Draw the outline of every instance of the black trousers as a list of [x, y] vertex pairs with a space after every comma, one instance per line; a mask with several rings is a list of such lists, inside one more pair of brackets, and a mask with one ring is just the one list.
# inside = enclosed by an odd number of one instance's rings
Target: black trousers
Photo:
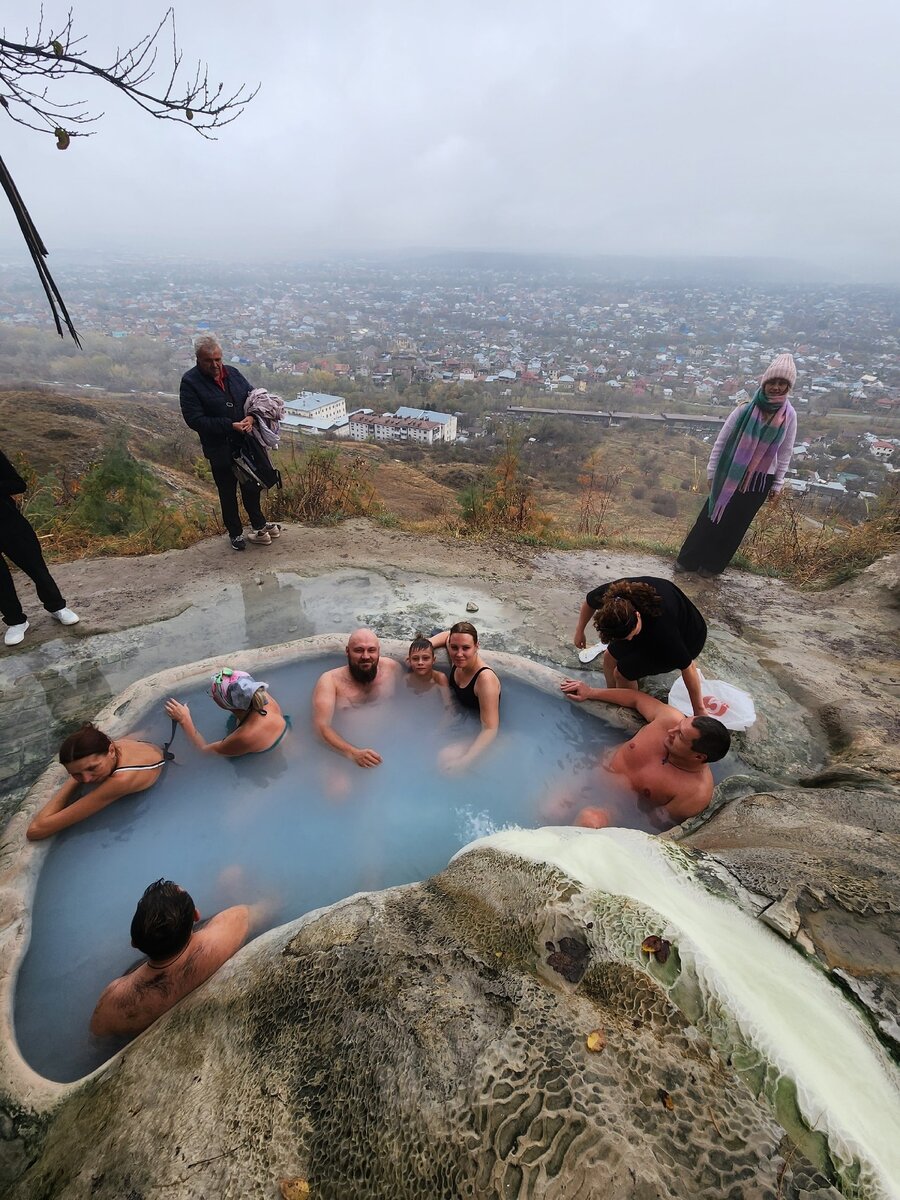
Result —
[[[223, 521], [230, 537], [234, 538], [243, 532], [243, 524], [240, 517], [237, 499], [238, 480], [230, 464], [211, 464], [211, 472], [218, 491]], [[261, 491], [255, 484], [240, 482], [240, 489], [243, 503], [253, 529], [261, 530], [267, 523], [261, 509]]]
[[683, 544], [677, 558], [678, 563], [688, 570], [695, 571], [701, 568], [716, 574], [723, 572], [739, 547], [755, 516], [765, 501], [771, 489], [774, 477], [767, 476], [762, 490], [750, 492], [734, 492], [717, 524], [710, 520], [705, 501], [694, 525]]
[[0, 509], [0, 613], [7, 626], [23, 624], [27, 619], [18, 597], [11, 573], [4, 557], [8, 558], [34, 582], [39, 598], [47, 612], [56, 612], [65, 607], [65, 602], [44, 560], [39, 540], [28, 520], [19, 512], [10, 506], [3, 505]]

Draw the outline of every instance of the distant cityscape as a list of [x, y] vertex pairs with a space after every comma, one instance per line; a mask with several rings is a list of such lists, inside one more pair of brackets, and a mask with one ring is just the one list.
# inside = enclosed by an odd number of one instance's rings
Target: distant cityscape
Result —
[[[855, 426], [836, 438], [821, 432], [798, 442], [786, 483], [798, 491], [874, 499], [900, 459], [894, 421], [900, 414], [900, 291], [888, 288], [766, 285], [741, 281], [608, 278], [588, 267], [455, 261], [376, 263], [359, 260], [275, 270], [118, 261], [56, 271], [76, 325], [127, 380], [129, 364], [140, 359], [146, 378], [158, 393], [174, 401], [179, 376], [192, 360], [192, 340], [203, 332], [219, 336], [227, 360], [284, 394], [287, 405], [284, 433], [435, 447], [491, 435], [500, 422], [566, 418], [612, 426], [628, 420], [677, 428], [710, 441], [730, 407], [751, 398], [763, 367], [781, 350], [791, 349], [800, 373], [793, 400], [800, 414], [853, 413]], [[22, 340], [49, 324], [43, 297], [27, 269], [6, 268], [6, 287], [0, 299], [0, 336], [22, 326]], [[34, 379], [51, 386], [88, 387], [91, 359], [48, 335], [61, 378]], [[880, 433], [866, 427], [866, 417], [881, 419]]]
[[[751, 395], [762, 366], [780, 349], [791, 349], [801, 373], [795, 398], [799, 404], [820, 401], [874, 413], [900, 410], [900, 291], [886, 288], [796, 286], [610, 279], [585, 271], [420, 263], [399, 264], [339, 261], [314, 267], [249, 270], [115, 261], [108, 265], [58, 269], [57, 277], [78, 329], [120, 339], [143, 335], [168, 346], [175, 364], [189, 362], [192, 337], [211, 330], [221, 338], [228, 360], [299, 378], [316, 369], [381, 387], [412, 382], [474, 384], [496, 389], [522, 384], [535, 392], [592, 392], [731, 405]], [[45, 299], [25, 266], [5, 267], [0, 323], [47, 327]]]

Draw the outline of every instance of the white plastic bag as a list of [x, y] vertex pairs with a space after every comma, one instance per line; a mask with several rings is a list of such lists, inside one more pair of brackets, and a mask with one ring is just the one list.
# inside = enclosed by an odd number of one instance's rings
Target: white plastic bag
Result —
[[[715, 680], [707, 681], [701, 676], [702, 695], [707, 706], [706, 714], [719, 720], [731, 731], [743, 731], [750, 728], [756, 720], [755, 706], [749, 694], [727, 682]], [[679, 677], [673, 685], [668, 696], [668, 703], [688, 716], [693, 716], [693, 710], [683, 678]]]

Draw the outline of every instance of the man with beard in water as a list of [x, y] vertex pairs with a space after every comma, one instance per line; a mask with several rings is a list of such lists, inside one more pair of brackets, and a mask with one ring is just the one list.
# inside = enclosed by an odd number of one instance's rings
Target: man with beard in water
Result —
[[316, 733], [327, 745], [363, 768], [375, 767], [383, 761], [375, 749], [355, 747], [339, 735], [332, 726], [335, 710], [344, 710], [363, 706], [392, 694], [401, 671], [400, 664], [393, 660], [380, 658], [380, 644], [376, 635], [369, 629], [361, 628], [352, 633], [346, 645], [347, 666], [329, 670], [320, 676], [312, 695], [313, 726]]

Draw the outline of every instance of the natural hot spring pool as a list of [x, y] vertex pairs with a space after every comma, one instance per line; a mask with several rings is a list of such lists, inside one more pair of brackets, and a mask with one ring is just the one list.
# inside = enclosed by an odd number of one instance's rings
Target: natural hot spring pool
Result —
[[[480, 835], [508, 826], [537, 827], [566, 819], [550, 800], [575, 775], [593, 792], [582, 801], [615, 806], [616, 823], [652, 828], [628, 798], [598, 795], [591, 771], [604, 749], [624, 739], [621, 731], [557, 696], [503, 674], [500, 737], [486, 755], [464, 774], [446, 777], [434, 765], [438, 750], [449, 741], [477, 733], [477, 717], [446, 711], [437, 693], [417, 698], [400, 686], [395, 701], [337, 717], [337, 728], [357, 744], [377, 747], [385, 762], [365, 772], [317, 743], [309, 729], [310, 693], [321, 670], [346, 660], [325, 656], [257, 672], [294, 720], [293, 729], [272, 752], [234, 760], [198, 754], [179, 730], [174, 746], [177, 761], [151, 790], [128, 798], [53, 839], [40, 873], [33, 902], [31, 940], [16, 985], [14, 1022], [20, 1050], [34, 1070], [58, 1082], [79, 1078], [103, 1061], [121, 1044], [93, 1038], [87, 1030], [92, 1010], [104, 985], [138, 961], [128, 939], [131, 916], [145, 886], [159, 877], [173, 878], [190, 892], [204, 917], [232, 903], [266, 901], [269, 928], [353, 894], [420, 880], [444, 868], [457, 849]], [[206, 694], [207, 676], [201, 673], [192, 688], [178, 690], [208, 741], [223, 736], [226, 717]], [[138, 732], [150, 740], [162, 743], [170, 730], [161, 699]]]

